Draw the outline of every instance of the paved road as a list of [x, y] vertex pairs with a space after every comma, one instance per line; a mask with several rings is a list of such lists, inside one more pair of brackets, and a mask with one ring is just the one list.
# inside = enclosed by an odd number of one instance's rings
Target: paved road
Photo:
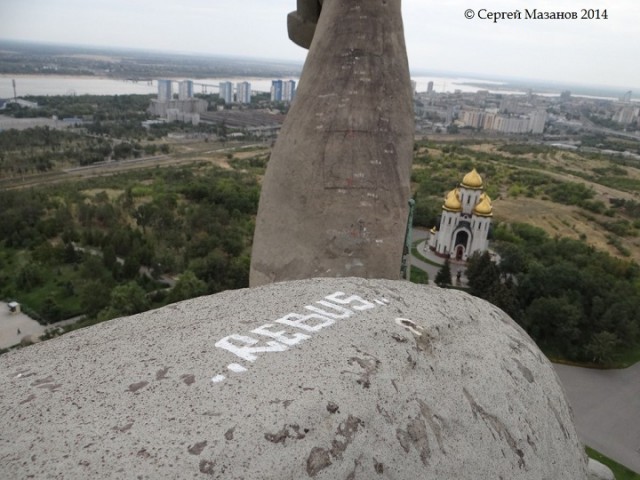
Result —
[[[437, 273], [440, 268], [433, 265], [425, 262], [418, 258], [413, 255], [411, 257], [411, 265], [412, 265], [428, 273], [430, 283], [433, 283], [437, 274]], [[418, 240], [425, 240], [429, 235], [427, 230], [420, 229], [415, 227], [412, 231], [412, 243]]]
[[[428, 273], [430, 283], [433, 283], [437, 274], [441, 267], [425, 262], [418, 258], [412, 255], [411, 258], [411, 265], [415, 266], [420, 269]], [[420, 242], [417, 246], [418, 251], [425, 257], [432, 261], [444, 265], [444, 259], [437, 256], [427, 248], [424, 242]], [[456, 274], [459, 269], [462, 273], [462, 277], [461, 279], [462, 285], [466, 285], [466, 278], [464, 277], [465, 267], [461, 262], [452, 261], [450, 264], [452, 279], [456, 283]], [[418, 240], [426, 240], [429, 235], [428, 231], [423, 229], [414, 229], [412, 232], [412, 243]]]
[[618, 370], [598, 370], [560, 365], [555, 365], [556, 370], [566, 391], [569, 400], [573, 408], [577, 430], [580, 437], [585, 444], [597, 450], [640, 474], [640, 362], [626, 369]]
[[40, 324], [23, 313], [12, 314], [9, 310], [8, 306], [5, 302], [0, 302], [0, 348], [5, 348], [13, 346], [19, 343], [23, 337], [30, 335], [37, 337], [44, 333], [45, 327]]

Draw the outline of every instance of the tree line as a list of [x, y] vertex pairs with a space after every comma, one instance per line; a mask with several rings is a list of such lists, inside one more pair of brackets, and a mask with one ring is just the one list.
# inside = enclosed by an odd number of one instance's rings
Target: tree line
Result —
[[477, 254], [470, 259], [467, 271], [470, 292], [495, 304], [517, 321], [547, 353], [554, 357], [575, 361], [605, 364], [617, 360], [620, 352], [629, 352], [636, 361], [640, 344], [640, 268], [636, 263], [615, 258], [590, 246], [583, 241], [566, 238], [551, 237], [542, 230], [526, 224], [517, 223], [508, 225], [502, 224], [496, 228], [494, 245], [500, 256], [500, 262], [494, 262], [488, 253]]
[[0, 191], [0, 298], [18, 300], [36, 317], [46, 324], [80, 314], [87, 314], [92, 322], [130, 314], [195, 296], [248, 286], [249, 257], [259, 193], [257, 178], [254, 174], [225, 170], [211, 166], [175, 167], [126, 173], [85, 182], [71, 183], [30, 190]]

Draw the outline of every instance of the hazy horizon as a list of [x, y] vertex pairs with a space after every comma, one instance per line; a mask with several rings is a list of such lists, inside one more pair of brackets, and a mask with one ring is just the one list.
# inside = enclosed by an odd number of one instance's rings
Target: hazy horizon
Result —
[[[497, 21], [482, 18], [489, 12], [524, 12], [525, 8], [504, 0], [490, 0], [478, 6], [459, 0], [451, 0], [445, 4], [420, 0], [402, 0], [402, 6], [409, 63], [413, 72], [477, 72], [499, 78], [519, 78], [554, 81], [561, 84], [586, 84], [611, 86], [627, 90], [640, 90], [640, 71], [635, 61], [638, 49], [637, 26], [640, 16], [640, 4], [634, 0], [617, 0], [614, 5], [600, 6], [600, 12], [606, 9], [606, 18], [588, 20], [508, 19]], [[286, 15], [297, 7], [295, 0], [215, 0], [185, 0], [179, 4], [168, 0], [96, 0], [89, 2], [78, 0], [3, 0], [0, 4], [0, 16], [3, 20], [2, 39], [10, 40], [92, 45], [99, 47], [140, 49], [166, 52], [232, 56], [302, 63], [307, 53], [287, 39]], [[572, 0], [539, 0], [525, 9], [543, 12], [576, 12], [580, 17], [582, 8], [591, 6], [578, 5]], [[474, 10], [472, 19], [464, 18], [470, 7]]]
[[[414, 68], [410, 65], [411, 77], [454, 77], [468, 80], [470, 84], [492, 84], [496, 87], [510, 87], [522, 89], [531, 88], [543, 91], [555, 91], [566, 89], [590, 95], [618, 96], [630, 89], [633, 93], [633, 99], [640, 99], [640, 88], [636, 89], [611, 85], [576, 81], [570, 82], [560, 82], [553, 78], [545, 79], [529, 78], [522, 76], [514, 76], [493, 74], [484, 72], [460, 71], [450, 71], [421, 68]], [[253, 56], [231, 55], [193, 52], [183, 52], [147, 49], [132, 47], [112, 47], [92, 45], [0, 39], [0, 48], [6, 48], [12, 45], [36, 47], [40, 46], [54, 50], [71, 50], [68, 55], [77, 55], [82, 51], [98, 54], [124, 55], [145, 54], [157, 56], [173, 56], [203, 59], [218, 59], [230, 61], [251, 61], [259, 64], [274, 65], [285, 65], [298, 68], [301, 73], [304, 61], [279, 58], [262, 58]], [[11, 74], [0, 74], [0, 76], [11, 76]]]

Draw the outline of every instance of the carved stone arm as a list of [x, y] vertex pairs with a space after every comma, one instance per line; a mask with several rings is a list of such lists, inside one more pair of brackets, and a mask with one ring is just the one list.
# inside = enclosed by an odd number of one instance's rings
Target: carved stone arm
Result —
[[287, 26], [289, 38], [298, 45], [306, 49], [309, 48], [315, 32], [316, 27], [322, 7], [322, 0], [297, 0], [297, 10], [288, 14], [287, 21]]

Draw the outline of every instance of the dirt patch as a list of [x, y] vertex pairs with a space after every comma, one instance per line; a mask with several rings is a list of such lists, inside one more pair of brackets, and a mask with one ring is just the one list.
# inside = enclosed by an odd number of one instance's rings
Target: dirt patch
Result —
[[259, 157], [268, 155], [270, 149], [266, 148], [261, 148], [263, 149], [259, 149], [248, 151], [233, 152], [233, 157], [236, 159], [245, 159], [255, 157]]
[[86, 190], [82, 190], [80, 193], [90, 197], [94, 197], [100, 193], [106, 193], [110, 201], [117, 199], [123, 192], [122, 190], [110, 189], [88, 189]]

